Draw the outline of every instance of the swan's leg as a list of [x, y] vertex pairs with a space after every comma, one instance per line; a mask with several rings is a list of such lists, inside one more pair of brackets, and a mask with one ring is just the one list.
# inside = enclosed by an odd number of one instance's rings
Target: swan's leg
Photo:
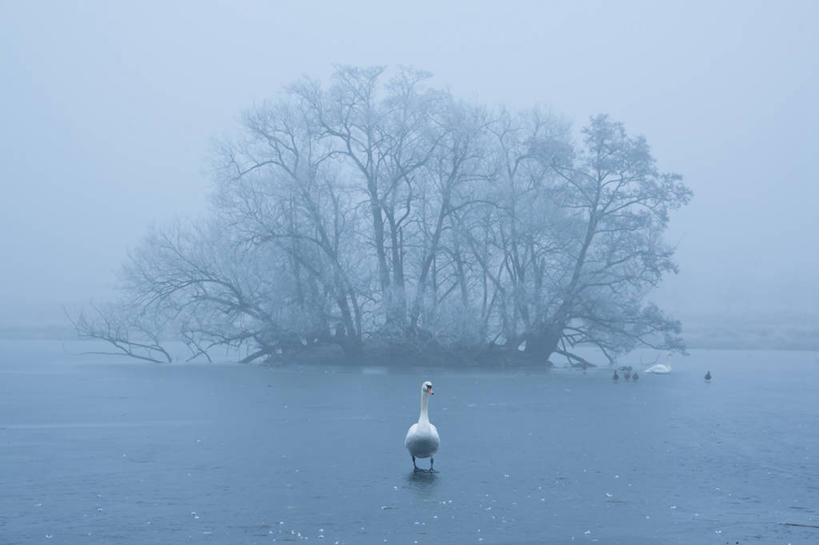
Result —
[[430, 457], [430, 467], [429, 472], [434, 472], [434, 457]]
[[415, 456], [412, 456], [413, 465], [414, 467], [414, 471], [420, 471], [420, 469], [416, 464], [416, 460]]

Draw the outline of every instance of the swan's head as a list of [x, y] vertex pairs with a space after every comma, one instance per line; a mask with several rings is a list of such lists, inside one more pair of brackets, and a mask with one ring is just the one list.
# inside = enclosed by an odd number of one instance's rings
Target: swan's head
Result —
[[429, 381], [425, 381], [422, 386], [422, 392], [428, 394], [434, 395], [434, 392], [432, 388], [432, 383]]

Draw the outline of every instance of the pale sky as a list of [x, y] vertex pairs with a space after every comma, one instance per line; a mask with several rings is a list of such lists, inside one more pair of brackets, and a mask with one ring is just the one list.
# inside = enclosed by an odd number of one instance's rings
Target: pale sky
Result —
[[819, 2], [451, 2], [408, 2], [391, 6], [384, 2], [26, 2], [0, 1], [0, 326], [59, 319], [60, 307], [108, 297], [128, 249], [137, 245], [149, 226], [205, 212], [209, 187], [208, 156], [212, 139], [233, 133], [241, 112], [303, 75], [327, 79], [334, 64], [410, 65], [434, 72], [436, 83], [467, 99], [517, 108], [543, 105], [581, 126], [590, 115], [603, 111], [649, 139], [661, 168], [681, 173], [696, 194], [691, 204], [673, 217], [669, 238], [678, 244], [679, 276], [669, 279], [654, 299], [680, 315], [819, 311]]

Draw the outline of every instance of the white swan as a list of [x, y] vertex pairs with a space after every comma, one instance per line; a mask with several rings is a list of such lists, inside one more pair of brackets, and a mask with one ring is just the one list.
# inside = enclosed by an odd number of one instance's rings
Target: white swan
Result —
[[438, 449], [440, 441], [437, 429], [434, 425], [430, 423], [428, 416], [428, 402], [429, 396], [434, 394], [431, 382], [425, 381], [422, 386], [420, 415], [417, 423], [413, 424], [409, 429], [405, 438], [404, 444], [411, 455], [415, 472], [420, 470], [416, 464], [416, 458], [430, 458], [430, 467], [429, 471], [433, 473], [434, 455]]
[[669, 351], [666, 355], [666, 363], [658, 363], [651, 366], [643, 371], [647, 373], [660, 374], [669, 374], [672, 369], [668, 361], [673, 354]]

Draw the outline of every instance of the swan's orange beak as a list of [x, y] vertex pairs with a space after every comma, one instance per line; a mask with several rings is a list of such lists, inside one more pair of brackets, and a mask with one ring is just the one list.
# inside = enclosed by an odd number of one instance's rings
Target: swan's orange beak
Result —
[[434, 392], [431, 387], [428, 391], [429, 394], [434, 395]]

